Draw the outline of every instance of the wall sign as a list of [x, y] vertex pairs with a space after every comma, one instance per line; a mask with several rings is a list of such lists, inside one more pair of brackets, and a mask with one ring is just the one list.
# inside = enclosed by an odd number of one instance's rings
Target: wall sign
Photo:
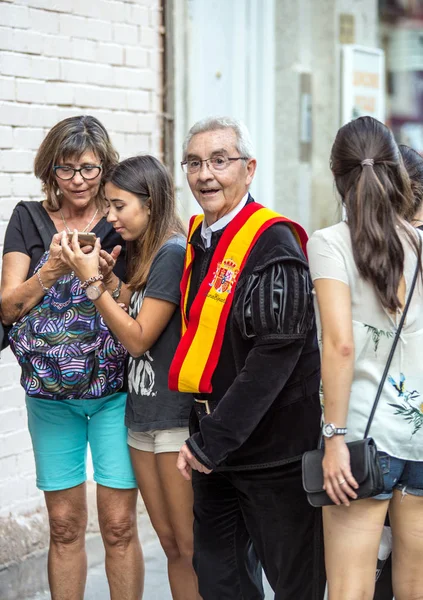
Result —
[[342, 50], [342, 91], [341, 114], [341, 124], [344, 124], [360, 116], [369, 115], [383, 122], [385, 118], [385, 63], [383, 50], [354, 45], [343, 45]]

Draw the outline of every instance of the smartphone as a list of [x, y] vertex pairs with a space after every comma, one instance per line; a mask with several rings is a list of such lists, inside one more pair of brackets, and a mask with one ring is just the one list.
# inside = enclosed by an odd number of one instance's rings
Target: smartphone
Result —
[[[93, 246], [95, 245], [96, 238], [96, 234], [91, 232], [79, 232], [77, 233], [78, 237], [78, 241], [81, 247], [84, 246], [88, 245]], [[73, 233], [68, 233], [68, 239], [70, 243], [72, 241]]]

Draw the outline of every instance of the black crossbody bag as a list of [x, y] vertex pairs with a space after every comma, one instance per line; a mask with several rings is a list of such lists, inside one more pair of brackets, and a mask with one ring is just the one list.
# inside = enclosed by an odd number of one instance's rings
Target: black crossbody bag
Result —
[[[414, 291], [419, 271], [420, 262], [418, 259], [407, 301], [399, 325], [397, 329], [387, 361], [376, 395], [364, 435], [364, 439], [346, 443], [350, 454], [350, 461], [351, 471], [359, 486], [355, 491], [357, 495], [357, 499], [370, 498], [382, 493], [384, 486], [383, 476], [377, 454], [377, 448], [373, 439], [368, 435], [383, 388], [392, 360], [404, 323]], [[335, 504], [323, 488], [324, 479], [323, 475], [322, 462], [324, 455], [324, 448], [305, 452], [302, 459], [302, 468], [303, 486], [310, 504], [315, 507]]]

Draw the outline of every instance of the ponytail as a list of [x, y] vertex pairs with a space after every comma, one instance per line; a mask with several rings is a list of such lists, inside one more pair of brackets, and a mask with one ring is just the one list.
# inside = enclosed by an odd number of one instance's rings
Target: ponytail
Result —
[[398, 290], [404, 269], [404, 249], [401, 241], [404, 233], [419, 261], [421, 270], [421, 261], [417, 232], [406, 222], [412, 219], [414, 212], [413, 197], [409, 179], [400, 159], [398, 148], [389, 129], [378, 121], [370, 117], [361, 117], [340, 129], [333, 145], [331, 159], [332, 167], [337, 187], [343, 200], [351, 236], [353, 255], [359, 273], [367, 281], [372, 283], [382, 304], [387, 310], [394, 312], [401, 307]]

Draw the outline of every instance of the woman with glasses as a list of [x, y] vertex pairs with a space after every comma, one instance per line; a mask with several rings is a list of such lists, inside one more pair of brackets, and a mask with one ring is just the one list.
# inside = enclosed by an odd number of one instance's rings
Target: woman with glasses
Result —
[[[99, 282], [93, 301], [110, 329], [120, 340], [130, 354], [128, 369], [128, 397], [126, 409], [126, 423], [129, 428], [128, 442], [139, 487], [151, 520], [167, 557], [169, 581], [174, 600], [199, 600], [196, 576], [192, 567], [193, 544], [193, 493], [191, 483], [183, 479], [176, 468], [177, 454], [189, 435], [188, 422], [192, 404], [192, 395], [168, 390], [168, 373], [180, 336], [181, 327], [180, 298], [180, 283], [184, 261], [186, 241], [183, 225], [176, 213], [173, 183], [169, 172], [155, 157], [146, 155], [130, 158], [113, 167], [105, 176], [105, 195], [109, 207], [108, 220], [124, 239], [128, 250], [129, 280], [128, 285], [132, 293], [128, 314], [117, 305]], [[70, 247], [63, 233], [63, 255], [81, 281], [92, 279], [98, 270], [101, 245], [97, 242], [92, 254], [84, 254], [78, 246], [75, 234]]]
[[[126, 442], [127, 432], [124, 422], [126, 394], [121, 390], [125, 353], [123, 348], [123, 359], [118, 363], [108, 356], [110, 371], [121, 371], [111, 394], [103, 396], [75, 395], [70, 373], [71, 385], [50, 396], [27, 391], [26, 400], [28, 423], [34, 450], [38, 488], [44, 492], [50, 522], [50, 544], [48, 561], [49, 581], [52, 598], [83, 600], [87, 566], [85, 535], [87, 524], [86, 477], [86, 454], [89, 441], [94, 467], [99, 522], [106, 553], [106, 570], [112, 599], [140, 600], [142, 594], [143, 578], [142, 555], [137, 533], [136, 516], [137, 487]], [[62, 120], [50, 130], [39, 148], [34, 165], [35, 174], [42, 182], [45, 198], [42, 202], [19, 203], [14, 210], [5, 235], [2, 277], [2, 318], [5, 323], [21, 322], [36, 306], [43, 306], [52, 286], [58, 286], [72, 271], [62, 259], [61, 236], [77, 230], [83, 234], [92, 233], [101, 241], [100, 269], [103, 282], [115, 300], [125, 301], [125, 291], [121, 283], [125, 276], [125, 262], [121, 250], [122, 240], [105, 217], [106, 206], [102, 186], [103, 173], [118, 161], [118, 156], [103, 125], [92, 116], [79, 116]], [[70, 326], [84, 330], [83, 315], [69, 311], [67, 318]], [[46, 229], [52, 236], [47, 260], [43, 262], [45, 247], [42, 234]], [[82, 377], [96, 382], [96, 372], [84, 372]], [[57, 345], [57, 351], [68, 354], [67, 349]], [[61, 298], [60, 310], [70, 298]]]

